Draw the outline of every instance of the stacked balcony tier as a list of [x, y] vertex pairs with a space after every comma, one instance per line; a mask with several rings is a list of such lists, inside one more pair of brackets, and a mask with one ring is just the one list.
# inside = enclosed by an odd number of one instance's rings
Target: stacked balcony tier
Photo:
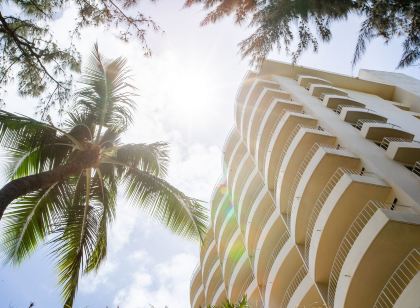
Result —
[[[377, 151], [385, 151], [389, 158], [415, 170], [420, 159], [417, 155], [420, 146], [414, 141], [414, 135], [388, 122], [388, 118], [368, 108], [362, 99], [355, 98], [352, 92], [322, 77], [308, 74], [296, 75], [294, 85], [303, 88], [301, 97], [308, 97], [308, 102], [295, 100], [295, 95], [282, 88], [274, 76], [249, 73], [238, 92], [235, 108], [235, 124], [224, 146], [223, 174], [213, 193], [210, 204], [211, 219], [208, 232], [200, 250], [200, 265], [192, 277], [190, 299], [192, 307], [219, 304], [226, 299], [236, 302], [246, 295], [251, 307], [394, 307], [416, 307], [420, 282], [420, 216], [416, 206], [401, 205], [397, 198], [401, 193], [375, 172], [366, 169], [363, 157], [359, 157], [353, 146], [343, 147], [341, 138], [327, 129], [307, 106], [317, 100], [324, 111], [342, 120], [342, 124], [350, 127], [352, 133], [378, 144]], [[419, 178], [406, 172], [415, 181]]]

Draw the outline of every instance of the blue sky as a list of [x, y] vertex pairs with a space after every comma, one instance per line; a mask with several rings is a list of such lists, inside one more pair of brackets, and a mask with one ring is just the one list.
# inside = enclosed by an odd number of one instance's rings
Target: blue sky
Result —
[[[135, 42], [124, 44], [115, 39], [112, 34], [103, 29], [86, 29], [77, 45], [84, 56], [88, 54], [96, 40], [107, 57], [126, 56], [131, 67], [135, 85], [139, 88], [138, 109], [135, 124], [126, 136], [126, 141], [149, 142], [163, 140], [171, 143], [171, 166], [169, 172], [169, 180], [192, 196], [205, 200], [209, 199], [213, 188], [221, 172], [221, 158], [223, 143], [233, 123], [233, 107], [235, 94], [242, 78], [249, 68], [247, 60], [240, 60], [237, 45], [251, 30], [233, 25], [231, 18], [203, 28], [198, 25], [204, 15], [199, 6], [183, 10], [183, 0], [160, 0], [155, 5], [141, 0], [141, 10], [155, 19], [165, 29], [165, 34], [150, 34], [149, 39], [154, 53], [152, 58], [144, 58]], [[137, 209], [126, 206], [123, 199], [119, 198], [118, 219], [112, 227], [108, 259], [98, 273], [82, 280], [74, 307], [110, 307], [133, 308], [153, 306], [182, 308], [189, 306], [189, 279], [198, 259], [198, 244], [176, 237], [155, 223]], [[353, 69], [350, 64], [357, 36], [360, 19], [352, 15], [346, 23], [333, 24], [333, 39], [329, 44], [321, 45], [319, 54], [305, 53], [298, 64], [350, 75], [357, 75], [359, 68], [394, 71], [401, 53], [401, 41], [392, 41], [386, 47], [381, 40], [373, 41], [357, 67]], [[46, 249], [41, 248], [29, 259], [19, 267], [0, 265], [0, 307], [28, 307], [31, 301], [35, 302], [35, 307], [60, 307], [61, 302], [53, 262]], [[18, 98], [12, 85], [5, 100], [7, 110], [33, 115], [34, 100]], [[54, 30], [64, 44], [67, 40], [66, 34], [74, 13], [70, 7], [55, 23]], [[420, 79], [419, 66], [399, 71]], [[285, 61], [290, 59], [273, 51], [269, 58]]]

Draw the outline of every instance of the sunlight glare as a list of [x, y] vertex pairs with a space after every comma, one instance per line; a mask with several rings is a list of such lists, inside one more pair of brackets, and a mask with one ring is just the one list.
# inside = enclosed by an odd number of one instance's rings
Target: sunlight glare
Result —
[[164, 73], [160, 74], [160, 79], [158, 82], [160, 88], [167, 100], [166, 105], [174, 116], [183, 121], [186, 121], [192, 124], [198, 123], [205, 118], [210, 109], [210, 105], [212, 100], [212, 73], [208, 66], [200, 59], [196, 57], [191, 57], [180, 59], [179, 55], [172, 53], [166, 53], [161, 61], [164, 67]]

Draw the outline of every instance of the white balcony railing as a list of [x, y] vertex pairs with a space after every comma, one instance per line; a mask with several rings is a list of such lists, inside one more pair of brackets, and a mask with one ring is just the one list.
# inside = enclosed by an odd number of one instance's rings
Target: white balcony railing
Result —
[[320, 147], [321, 148], [340, 149], [339, 145], [336, 146], [326, 145], [315, 143], [309, 151], [305, 156], [300, 165], [293, 181], [289, 189], [287, 208], [286, 215], [286, 220], [289, 230], [291, 226], [291, 214], [293, 206], [293, 202], [295, 198], [295, 194], [297, 187], [306, 168], [313, 157]]
[[396, 137], [384, 137], [381, 142], [380, 145], [380, 147], [386, 150], [388, 149], [390, 143], [393, 142], [412, 142], [412, 140], [411, 139]]
[[256, 299], [249, 299], [248, 297], [248, 301], [249, 303], [251, 308], [263, 308], [264, 306], [263, 301], [261, 295], [262, 294], [258, 294]]
[[418, 176], [420, 176], [420, 161], [416, 161], [416, 162], [412, 170], [412, 173]]
[[287, 288], [281, 304], [280, 307], [282, 308], [286, 308], [288, 305], [291, 298], [298, 287], [307, 274], [307, 270], [305, 266], [303, 265], [302, 265], [297, 272], [293, 278], [290, 282], [288, 287]]
[[[249, 204], [247, 208], [243, 208], [243, 205], [244, 204], [239, 205], [242, 207], [241, 209], [240, 216], [238, 217], [240, 220], [243, 215], [244, 211], [246, 211], [246, 217], [244, 218], [248, 219], [248, 215], [250, 214], [250, 211], [254, 205], [255, 201], [256, 202], [259, 195], [264, 188], [264, 184], [263, 183], [259, 185], [258, 186], [254, 193], [250, 196], [249, 200]], [[241, 221], [238, 222], [238, 223], [240, 227], [243, 234], [245, 234], [246, 224]], [[246, 219], [245, 222], [247, 221]]]
[[246, 279], [245, 279], [241, 289], [239, 293], [239, 297], [237, 298], [241, 299], [243, 296], [247, 295], [248, 299], [249, 297], [247, 293], [246, 295], [246, 292], [248, 288], [251, 284], [252, 282], [255, 278], [252, 272], [251, 272]]
[[[284, 108], [276, 118], [276, 123], [279, 123], [280, 121], [284, 116], [286, 112], [291, 112], [304, 114], [304, 111], [291, 110], [287, 108]], [[273, 125], [270, 129], [270, 130], [271, 131], [267, 132], [268, 136], [268, 142], [267, 146], [269, 146], [270, 143], [275, 131], [277, 127], [277, 125]], [[267, 148], [265, 153], [263, 153], [264, 156], [262, 161], [263, 163], [264, 164], [267, 158], [268, 152], [268, 148]]]
[[264, 215], [261, 220], [257, 229], [257, 231], [255, 235], [256, 238], [259, 239], [261, 235], [263, 230], [267, 223], [269, 219], [272, 215], [274, 213], [275, 209], [274, 207], [270, 207], [269, 209]]
[[[276, 118], [276, 124], [271, 126], [269, 129], [270, 130], [266, 132], [268, 138], [267, 139], [268, 141], [267, 146], [268, 146], [272, 138], [277, 127], [277, 125], [281, 120], [285, 114], [288, 110], [286, 109], [282, 109], [279, 114]], [[261, 161], [265, 162], [268, 154], [268, 152], [267, 150], [264, 154], [263, 152], [263, 160]], [[261, 136], [259, 137], [263, 138], [263, 136]], [[256, 150], [259, 151], [259, 149]]]
[[263, 290], [262, 294], [266, 293], [265, 292], [265, 289], [269, 274], [274, 263], [274, 262], [290, 236], [288, 231], [286, 229], [281, 236], [280, 236], [271, 252], [271, 253], [267, 261], [263, 278]]
[[368, 111], [373, 111], [371, 110], [360, 106], [350, 105], [338, 105], [336, 109], [334, 110], [337, 114], [341, 114], [343, 108], [349, 107], [350, 108], [355, 108], [362, 109]]
[[197, 264], [195, 268], [191, 277], [190, 284], [190, 289], [192, 286], [198, 271], [200, 270], [200, 264]]
[[345, 235], [342, 240], [335, 256], [330, 274], [328, 285], [328, 296], [327, 294], [328, 307], [333, 307], [336, 289], [340, 273], [345, 260], [351, 248], [362, 230], [366, 225], [371, 218], [376, 212], [379, 208], [390, 208], [390, 205], [382, 202], [371, 200], [366, 204], [356, 217], [353, 222], [348, 229]]
[[[287, 140], [283, 146], [281, 153], [278, 160], [278, 168], [280, 169], [281, 166], [287, 152], [290, 146], [290, 145], [296, 136], [300, 129], [305, 128], [317, 129], [321, 131], [323, 130], [320, 126], [316, 127], [318, 128], [305, 126], [301, 124], [298, 124], [294, 129]], [[275, 180], [274, 183], [277, 183], [279, 172], [276, 172], [275, 176]], [[275, 185], [275, 191], [278, 185]]]
[[392, 274], [379, 295], [374, 305], [374, 308], [392, 308], [404, 290], [410, 282], [417, 274], [420, 270], [420, 249], [413, 249], [407, 256], [400, 264]]
[[308, 266], [309, 260], [309, 252], [310, 244], [315, 224], [320, 212], [324, 205], [331, 192], [344, 174], [360, 174], [360, 171], [355, 170], [351, 169], [342, 168], [338, 168], [334, 174], [331, 177], [320, 194], [316, 201], [311, 213], [308, 223], [306, 231], [305, 240], [305, 262]]
[[356, 129], [361, 130], [364, 124], [367, 123], [380, 123], [388, 126], [394, 128], [399, 128], [399, 126], [395, 124], [385, 122], [388, 120], [383, 120], [365, 119], [360, 119], [354, 124], [353, 124]]

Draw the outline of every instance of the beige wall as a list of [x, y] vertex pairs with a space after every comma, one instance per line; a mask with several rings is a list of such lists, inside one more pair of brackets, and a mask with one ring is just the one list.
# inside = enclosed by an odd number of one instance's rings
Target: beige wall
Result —
[[[244, 290], [252, 289], [253, 302], [265, 301], [265, 308], [278, 308], [285, 298], [290, 299], [289, 305], [310, 305], [329, 302], [327, 291], [331, 278], [326, 271], [319, 282], [315, 276], [315, 266], [322, 268], [331, 268], [331, 263], [336, 261], [340, 237], [331, 245], [324, 241], [322, 254], [329, 257], [312, 264], [305, 255], [305, 249], [318, 250], [317, 246], [302, 240], [308, 223], [300, 221], [301, 236], [299, 242], [291, 227], [296, 226], [297, 215], [291, 215], [292, 223], [288, 224], [287, 212], [278, 216], [275, 221], [264, 218], [272, 205], [276, 213], [280, 213], [281, 198], [276, 198], [275, 189], [279, 183], [286, 183], [284, 189], [277, 190], [291, 195], [294, 214], [308, 206], [306, 216], [312, 211], [311, 206], [325, 189], [319, 186], [310, 203], [303, 194], [318, 185], [309, 185], [307, 179], [318, 174], [307, 175], [310, 166], [317, 163], [313, 158], [300, 177], [294, 174], [286, 182], [281, 174], [276, 175], [272, 189], [267, 185], [267, 181], [256, 162], [260, 144], [253, 139], [268, 139], [268, 143], [276, 141], [277, 135], [259, 136], [243, 128], [250, 127], [260, 134], [265, 123], [262, 119], [270, 114], [270, 103], [259, 104], [267, 91], [256, 85], [255, 80], [266, 80], [267, 85], [277, 84], [281, 90], [287, 92], [294, 103], [302, 104], [305, 115], [315, 119], [325, 132], [333, 136], [337, 143], [355, 158], [358, 166], [364, 166], [366, 174], [373, 176], [368, 185], [358, 185], [355, 193], [361, 194], [352, 200], [328, 205], [338, 214], [334, 216], [335, 223], [344, 225], [336, 235], [344, 238], [365, 205], [366, 199], [391, 203], [394, 198], [398, 199], [397, 207], [391, 214], [407, 213], [408, 220], [396, 223], [390, 220], [391, 230], [384, 236], [383, 228], [368, 217], [357, 234], [364, 235], [370, 227], [377, 236], [363, 236], [354, 242], [343, 257], [357, 275], [364, 278], [365, 288], [354, 288], [351, 283], [352, 277], [337, 271], [340, 285], [347, 280], [346, 291], [342, 288], [337, 292], [339, 307], [347, 307], [347, 298], [353, 296], [358, 292], [369, 292], [369, 280], [371, 276], [363, 269], [378, 258], [387, 268], [374, 267], [383, 274], [380, 282], [376, 282], [375, 289], [370, 295], [370, 302], [375, 300], [380, 289], [387, 281], [389, 276], [404, 257], [404, 253], [398, 250], [398, 236], [404, 236], [404, 249], [408, 251], [411, 246], [419, 244], [416, 236], [412, 237], [399, 232], [411, 228], [410, 234], [420, 234], [420, 217], [414, 214], [420, 212], [420, 179], [399, 163], [387, 156], [385, 151], [370, 140], [364, 138], [360, 131], [344, 121], [332, 110], [326, 107], [320, 99], [314, 96], [297, 81], [299, 75], [313, 76], [330, 82], [332, 86], [347, 93], [349, 97], [356, 100], [408, 133], [420, 140], [420, 120], [393, 104], [398, 103], [411, 106], [411, 111], [420, 110], [420, 89], [418, 82], [397, 74], [391, 75], [381, 72], [361, 71], [360, 78], [356, 78], [273, 61], [266, 61], [258, 74], [253, 72], [248, 73], [238, 93], [235, 109], [236, 126], [231, 132], [225, 146], [225, 156], [222, 160], [226, 174], [221, 177], [221, 185], [213, 193], [211, 228], [207, 237], [217, 242], [215, 246], [206, 241], [201, 250], [201, 262], [206, 258], [205, 267], [220, 260], [222, 277], [212, 284], [212, 291], [204, 290], [208, 277], [203, 277], [202, 281], [196, 277], [191, 287], [191, 298], [195, 300], [195, 306], [210, 304], [221, 300], [221, 294], [225, 294], [235, 301]], [[383, 196], [373, 194], [369, 187], [377, 182], [387, 189]], [[329, 238], [325, 232], [334, 232], [333, 228], [317, 227], [312, 231], [319, 233], [315, 237]], [[263, 191], [270, 200], [267, 204], [258, 200], [244, 200], [244, 196], [259, 196]], [[307, 274], [299, 284], [294, 276], [302, 266]], [[285, 232], [289, 234], [286, 244], [279, 246], [276, 240]], [[401, 301], [414, 302], [408, 288]], [[220, 226], [228, 224], [230, 226], [225, 238]], [[334, 166], [350, 168], [337, 158]], [[300, 189], [290, 187], [295, 179], [299, 179]], [[255, 106], [266, 106], [259, 109], [260, 117], [249, 116], [257, 111]], [[286, 136], [294, 130], [294, 126], [280, 132]], [[267, 255], [267, 243], [272, 246], [273, 255]], [[324, 184], [331, 175], [320, 175]], [[259, 272], [257, 281], [256, 269], [263, 269], [267, 277]], [[256, 187], [250, 184], [263, 181], [265, 185]], [[259, 257], [261, 247], [265, 247], [264, 258]], [[386, 262], [388, 252], [393, 256], [392, 262]], [[281, 149], [288, 138], [278, 141]], [[207, 251], [217, 246], [217, 254]], [[248, 180], [252, 177], [261, 177], [261, 181]], [[257, 136], [249, 139], [242, 134]], [[301, 155], [291, 151], [294, 158]], [[309, 82], [314, 82], [317, 78], [308, 78]], [[253, 238], [253, 244], [249, 246], [249, 238]], [[413, 281], [418, 288], [419, 279]], [[324, 220], [333, 216], [328, 213]], [[226, 204], [227, 197], [232, 204]], [[343, 194], [334, 199], [340, 200]], [[248, 116], [242, 114], [245, 109]], [[218, 285], [224, 282], [223, 288]]]

